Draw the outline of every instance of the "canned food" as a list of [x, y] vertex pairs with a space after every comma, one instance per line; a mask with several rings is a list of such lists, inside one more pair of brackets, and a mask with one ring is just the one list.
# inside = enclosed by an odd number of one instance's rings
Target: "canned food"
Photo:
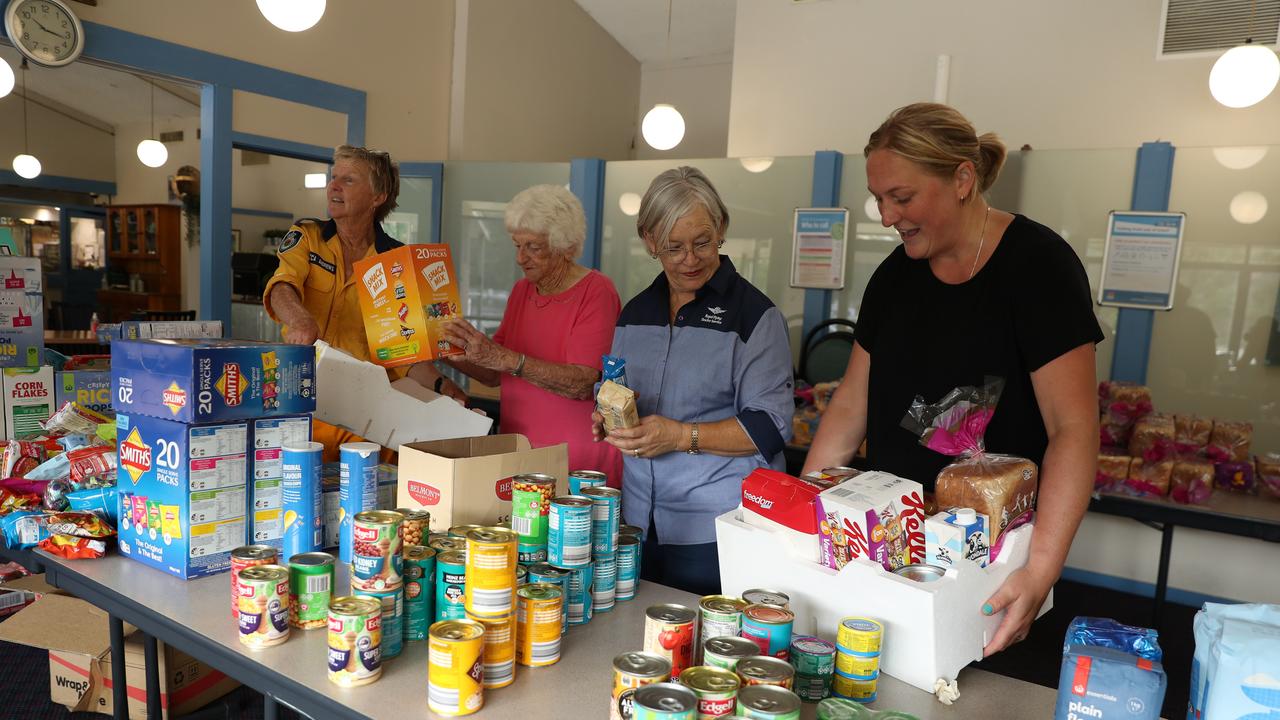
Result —
[[345, 596], [333, 599], [329, 607], [328, 632], [328, 673], [330, 681], [346, 688], [367, 684], [377, 679], [381, 673], [381, 605], [376, 599]]
[[593, 600], [591, 592], [594, 576], [594, 567], [589, 564], [584, 567], [570, 569], [558, 568], [570, 573], [566, 581], [568, 589], [568, 621], [570, 625], [584, 624], [589, 623], [593, 615]]
[[643, 542], [644, 538], [644, 530], [638, 526], [626, 524], [620, 524], [619, 529], [619, 536], [633, 536], [639, 539]]
[[592, 518], [592, 555], [596, 558], [608, 557], [612, 558], [616, 552], [621, 518], [621, 490], [604, 486], [585, 487], [581, 495], [593, 501]]
[[569, 472], [568, 479], [568, 489], [570, 495], [581, 495], [584, 488], [591, 487], [602, 487], [607, 485], [607, 477], [605, 473], [593, 470], [574, 470]]
[[697, 696], [690, 690], [675, 682], [664, 682], [645, 685], [637, 689], [632, 698], [633, 716], [634, 720], [696, 720], [698, 701]]
[[479, 710], [483, 704], [483, 674], [484, 626], [472, 620], [450, 620], [434, 623], [429, 630], [428, 706], [431, 711], [441, 715], [452, 716], [469, 715]]
[[904, 565], [894, 570], [894, 574], [904, 577], [914, 581], [923, 583], [934, 582], [941, 579], [945, 576], [946, 569], [938, 566], [923, 564]]
[[468, 535], [472, 530], [480, 529], [486, 526], [471, 524], [462, 524], [453, 526], [448, 529], [448, 536], [459, 538], [465, 542]]
[[632, 536], [619, 535], [618, 548], [615, 561], [617, 570], [617, 577], [615, 585], [615, 598], [618, 602], [634, 599], [640, 572], [640, 540]]
[[396, 512], [372, 510], [358, 513], [353, 520], [353, 544], [352, 548], [350, 582], [353, 590], [376, 591], [400, 587], [403, 581], [403, 567], [401, 531], [403, 516]]
[[787, 662], [774, 657], [762, 655], [740, 659], [735, 669], [744, 686], [763, 685], [777, 686], [790, 690], [794, 684], [795, 669]]
[[836, 696], [846, 698], [865, 703], [875, 702], [877, 692], [877, 679], [866, 680], [851, 678], [836, 671], [832, 681], [832, 691]]
[[239, 547], [232, 550], [230, 556], [231, 593], [232, 603], [232, 616], [238, 619], [240, 591], [239, 576], [240, 571], [250, 567], [278, 563], [278, 550], [274, 547], [267, 545], [249, 545]]
[[403, 515], [402, 530], [403, 545], [405, 549], [414, 545], [425, 545], [430, 538], [430, 514], [428, 510], [419, 509], [399, 508], [394, 511]]
[[802, 703], [799, 697], [788, 690], [776, 686], [759, 685], [742, 688], [738, 695], [738, 710], [744, 717], [759, 720], [800, 720]]
[[511, 521], [512, 529], [518, 536], [518, 556], [521, 563], [541, 562], [546, 560], [549, 509], [551, 500], [555, 493], [557, 479], [550, 475], [538, 473], [516, 475], [512, 479], [512, 512]]
[[849, 677], [856, 679], [869, 680], [878, 677], [880, 658], [879, 654], [866, 656], [850, 654], [843, 651], [838, 651], [835, 660], [835, 670]]
[[881, 650], [884, 628], [880, 622], [867, 617], [847, 617], [842, 619], [837, 634], [837, 644], [841, 652], [852, 655], [865, 657], [878, 656]]
[[836, 649], [834, 644], [820, 638], [809, 636], [793, 636], [790, 649], [790, 661], [798, 674], [814, 676], [828, 676], [834, 673]]
[[752, 589], [742, 592], [742, 598], [749, 604], [767, 604], [789, 609], [789, 603], [790, 599], [788, 595], [779, 591], [767, 589]]
[[594, 503], [590, 498], [578, 496], [563, 496], [552, 499], [548, 517], [548, 562], [555, 567], [570, 569], [585, 567], [591, 563], [593, 522], [592, 517]]
[[467, 619], [477, 622], [484, 626], [483, 679], [483, 688], [494, 689], [508, 686], [514, 682], [516, 655], [516, 615], [512, 614], [503, 617], [495, 618], [484, 618], [468, 615]]
[[696, 666], [685, 669], [679, 676], [680, 683], [694, 692], [698, 699], [697, 717], [701, 720], [728, 717], [734, 713], [736, 696], [742, 682], [734, 672], [720, 668], [703, 666]]
[[468, 613], [484, 617], [500, 617], [515, 612], [517, 552], [517, 537], [512, 531], [495, 527], [473, 529], [467, 536], [465, 608]]
[[518, 564], [516, 570], [516, 578], [517, 586], [524, 584], [528, 582], [528, 574], [527, 567], [524, 565]]
[[616, 656], [613, 662], [614, 681], [610, 711], [610, 720], [631, 720], [634, 716], [634, 695], [639, 688], [650, 684], [666, 682], [670, 679], [671, 663], [665, 658], [649, 653], [632, 651]]
[[290, 576], [288, 568], [277, 565], [260, 565], [246, 568], [239, 572], [240, 590], [238, 621], [240, 641], [255, 650], [279, 644], [288, 639], [290, 628], [289, 618]]
[[352, 594], [357, 597], [366, 597], [379, 601], [381, 608], [381, 656], [383, 661], [396, 657], [402, 652], [404, 639], [405, 613], [403, 594], [403, 588], [399, 587], [386, 590], [367, 590], [353, 589]]
[[760, 648], [755, 642], [746, 638], [738, 637], [721, 636], [707, 639], [703, 641], [703, 664], [735, 671], [740, 660], [760, 655]]
[[[317, 442], [306, 442], [295, 444], [284, 444], [281, 448], [281, 501], [284, 517], [281, 557], [288, 562], [294, 555], [319, 551], [323, 545], [323, 494], [321, 490], [321, 473], [323, 445]], [[318, 621], [321, 626], [326, 622], [327, 600]]]
[[535, 583], [520, 587], [517, 593], [517, 659], [520, 664], [532, 667], [542, 667], [556, 663], [560, 658], [561, 636], [563, 624], [563, 595], [560, 588], [550, 583]]
[[697, 613], [692, 609], [678, 604], [663, 604], [649, 607], [646, 611], [646, 618], [643, 650], [670, 659], [672, 666], [672, 677], [678, 677], [683, 670], [693, 665], [693, 645], [696, 634]]
[[742, 614], [741, 636], [749, 638], [759, 645], [762, 653], [785, 660], [789, 658], [789, 653], [794, 615], [790, 610], [778, 606], [759, 604], [744, 607]]
[[569, 581], [570, 571], [562, 570], [545, 563], [537, 563], [529, 566], [527, 573], [527, 581], [531, 583], [549, 583], [561, 588], [562, 594], [562, 634], [568, 631], [569, 617]]
[[377, 509], [377, 481], [380, 445], [368, 442], [354, 442], [340, 445], [339, 506], [339, 562], [352, 563], [354, 518], [359, 513]]
[[466, 539], [449, 535], [435, 535], [434, 533], [428, 542], [428, 546], [434, 549], [439, 553], [450, 551], [457, 551], [465, 553], [466, 549]]
[[465, 553], [455, 550], [437, 553], [437, 560], [435, 591], [436, 596], [435, 609], [435, 621], [465, 619], [465, 602], [466, 566]]
[[711, 638], [726, 636], [738, 636], [740, 632], [742, 610], [748, 605], [743, 599], [720, 595], [710, 595], [702, 597], [699, 604], [700, 612], [700, 637], [703, 642]]
[[832, 675], [830, 674], [824, 676], [796, 674], [792, 691], [805, 702], [817, 702], [829, 696]]
[[326, 626], [335, 573], [335, 558], [323, 551], [294, 554], [289, 560], [290, 601], [289, 606], [290, 621], [293, 626], [303, 629], [312, 629]]
[[817, 720], [871, 720], [877, 716], [875, 712], [852, 700], [837, 697], [833, 697], [818, 702], [816, 716]]
[[598, 613], [611, 611], [615, 605], [616, 583], [616, 562], [612, 556], [595, 558], [593, 562], [595, 576], [592, 589], [593, 612]]
[[436, 550], [418, 545], [406, 546], [403, 562], [404, 577], [405, 629], [405, 639], [413, 641], [426, 639], [429, 626], [434, 622], [435, 566]]

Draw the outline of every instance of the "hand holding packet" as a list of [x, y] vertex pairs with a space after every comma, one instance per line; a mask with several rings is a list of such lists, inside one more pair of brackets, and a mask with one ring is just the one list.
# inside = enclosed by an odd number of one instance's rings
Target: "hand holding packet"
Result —
[[597, 410], [603, 418], [603, 425], [607, 431], [630, 428], [639, 425], [639, 421], [635, 393], [630, 389], [611, 380], [606, 380], [602, 384], [597, 394]]

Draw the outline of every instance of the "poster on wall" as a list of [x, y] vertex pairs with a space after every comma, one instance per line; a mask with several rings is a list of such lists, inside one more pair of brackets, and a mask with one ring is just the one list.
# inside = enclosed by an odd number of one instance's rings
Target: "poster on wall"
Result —
[[1098, 299], [1099, 305], [1157, 310], [1172, 310], [1186, 217], [1184, 213], [1121, 211], [1111, 211], [1109, 219]]
[[847, 243], [848, 210], [843, 208], [810, 208], [795, 210], [793, 229], [793, 241], [790, 285], [797, 288], [818, 289], [843, 289], [845, 282], [845, 258]]

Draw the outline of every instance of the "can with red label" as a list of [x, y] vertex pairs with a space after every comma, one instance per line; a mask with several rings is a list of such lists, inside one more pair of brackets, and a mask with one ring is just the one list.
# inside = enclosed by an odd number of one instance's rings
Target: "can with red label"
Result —
[[651, 653], [632, 651], [616, 656], [613, 662], [614, 672], [614, 680], [610, 713], [610, 720], [630, 720], [634, 717], [633, 696], [639, 688], [650, 684], [667, 682], [671, 675], [671, 664], [669, 660]]
[[678, 677], [683, 670], [693, 665], [693, 647], [696, 634], [697, 613], [692, 609], [678, 604], [664, 604], [649, 607], [646, 611], [646, 618], [643, 650], [667, 659], [672, 663], [672, 677]]
[[404, 517], [398, 512], [373, 510], [357, 513], [353, 520], [353, 541], [350, 580], [351, 588], [366, 591], [381, 591], [400, 587], [403, 582], [403, 566], [401, 524]]
[[760, 646], [762, 654], [786, 660], [788, 659], [795, 614], [785, 608], [772, 605], [755, 604], [746, 606], [742, 611], [742, 619], [741, 636], [750, 639]]
[[232, 608], [233, 617], [239, 617], [239, 602], [240, 594], [239, 573], [246, 568], [261, 565], [278, 564], [278, 550], [274, 547], [267, 545], [249, 545], [236, 548], [230, 553], [230, 564]]
[[710, 720], [734, 715], [735, 701], [741, 682], [734, 672], [720, 668], [704, 666], [696, 666], [684, 670], [679, 677], [680, 683], [694, 692], [698, 699], [697, 719], [702, 720]]

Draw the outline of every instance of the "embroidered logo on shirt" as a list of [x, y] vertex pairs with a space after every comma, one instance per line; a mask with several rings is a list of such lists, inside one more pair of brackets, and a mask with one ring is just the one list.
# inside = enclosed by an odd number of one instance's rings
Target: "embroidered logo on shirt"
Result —
[[309, 260], [310, 264], [316, 265], [332, 274], [336, 274], [336, 266], [332, 263], [326, 261], [315, 252], [309, 252]]
[[723, 308], [717, 306], [708, 308], [708, 312], [702, 317], [701, 322], [704, 323], [717, 325], [721, 325], [723, 321], [722, 315], [726, 312]]
[[278, 250], [278, 254], [282, 254], [290, 250], [300, 242], [303, 236], [301, 231], [297, 230], [290, 230], [282, 239], [281, 243]]

